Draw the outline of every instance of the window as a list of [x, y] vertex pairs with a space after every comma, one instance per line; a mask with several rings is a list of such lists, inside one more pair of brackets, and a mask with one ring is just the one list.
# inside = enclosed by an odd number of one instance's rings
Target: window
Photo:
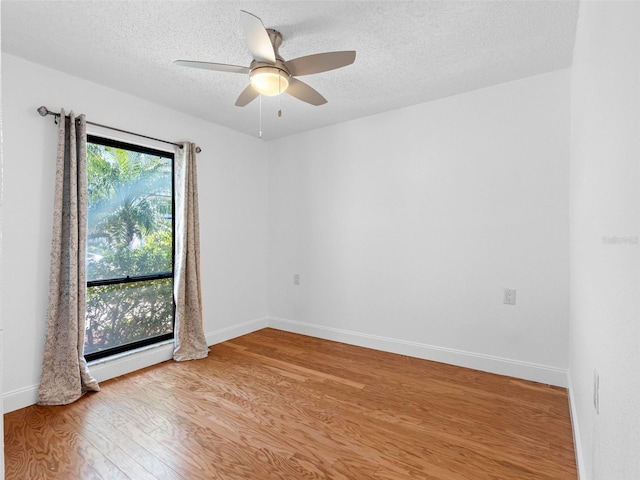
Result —
[[174, 251], [173, 192], [173, 154], [139, 146], [88, 135], [87, 146], [87, 201], [88, 205], [87, 248], [87, 297], [84, 353], [87, 360], [93, 360], [172, 338], [174, 325], [173, 279]]

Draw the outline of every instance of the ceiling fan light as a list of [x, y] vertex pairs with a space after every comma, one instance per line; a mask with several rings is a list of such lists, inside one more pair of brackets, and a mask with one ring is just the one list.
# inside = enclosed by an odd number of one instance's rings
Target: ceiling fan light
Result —
[[268, 96], [274, 96], [285, 92], [289, 84], [289, 75], [282, 69], [274, 67], [260, 67], [251, 71], [250, 76], [250, 82], [254, 89], [258, 91], [260, 94]]

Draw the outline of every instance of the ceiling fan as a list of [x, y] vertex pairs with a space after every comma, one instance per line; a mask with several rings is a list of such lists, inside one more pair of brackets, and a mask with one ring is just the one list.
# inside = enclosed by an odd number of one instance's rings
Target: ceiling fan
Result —
[[286, 61], [278, 54], [278, 49], [282, 43], [282, 34], [274, 29], [266, 29], [259, 17], [248, 12], [241, 10], [241, 23], [249, 50], [254, 59], [249, 67], [197, 61], [178, 60], [173, 63], [179, 66], [235, 73], [248, 74], [250, 83], [240, 94], [235, 103], [236, 106], [244, 107], [260, 94], [271, 96], [287, 93], [298, 99], [315, 106], [327, 103], [326, 99], [318, 92], [310, 86], [294, 77], [324, 72], [352, 64], [355, 60], [356, 52], [352, 51], [329, 52], [305, 56]]

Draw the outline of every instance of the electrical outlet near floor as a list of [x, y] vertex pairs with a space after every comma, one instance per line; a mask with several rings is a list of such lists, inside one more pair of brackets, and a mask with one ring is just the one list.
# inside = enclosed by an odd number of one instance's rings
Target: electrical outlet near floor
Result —
[[516, 303], [516, 291], [515, 289], [511, 289], [505, 288], [504, 291], [504, 298], [503, 303], [506, 304], [511, 305], [515, 305]]

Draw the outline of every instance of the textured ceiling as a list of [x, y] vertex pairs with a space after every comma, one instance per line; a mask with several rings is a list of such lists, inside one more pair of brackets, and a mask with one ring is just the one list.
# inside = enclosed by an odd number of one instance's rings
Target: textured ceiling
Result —
[[[254, 136], [258, 134], [259, 100], [241, 108], [233, 104], [249, 80], [245, 75], [175, 67], [172, 62], [178, 58], [248, 66], [251, 58], [242, 35], [239, 10], [246, 10], [261, 18], [266, 27], [280, 30], [285, 41], [279, 51], [286, 60], [323, 51], [357, 50], [355, 64], [336, 70], [302, 78], [326, 97], [329, 103], [315, 108], [287, 95], [262, 99], [263, 138], [272, 139], [566, 67], [571, 65], [578, 9], [577, 1], [508, 0], [504, 1], [271, 1], [245, 2], [239, 1], [23, 1], [1, 0], [2, 51], [98, 83]], [[283, 117], [275, 115], [279, 107]]]

